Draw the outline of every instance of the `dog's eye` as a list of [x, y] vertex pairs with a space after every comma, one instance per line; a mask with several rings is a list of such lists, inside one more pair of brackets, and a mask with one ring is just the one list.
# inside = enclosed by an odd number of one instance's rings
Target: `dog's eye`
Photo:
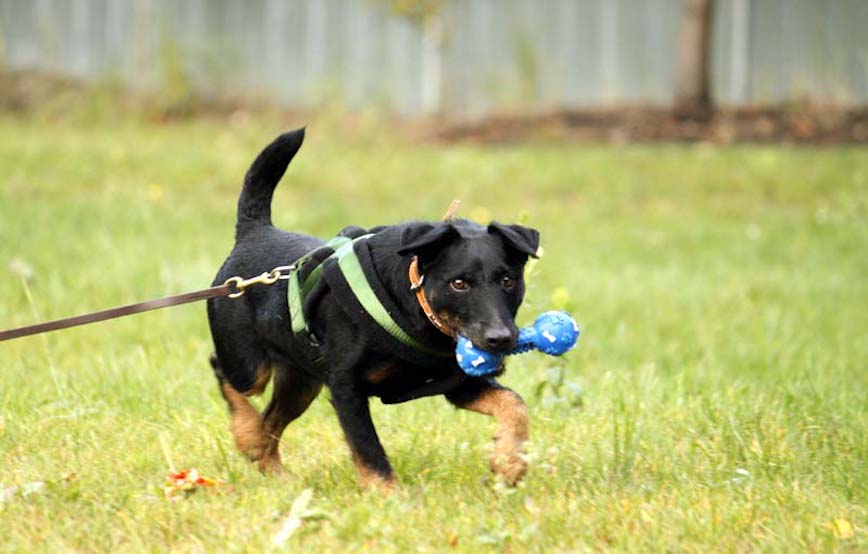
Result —
[[461, 292], [465, 291], [469, 289], [469, 283], [463, 279], [458, 278], [451, 280], [450, 285], [453, 290]]
[[509, 290], [513, 289], [516, 283], [515, 279], [509, 276], [504, 276], [501, 281], [502, 287], [507, 290]]

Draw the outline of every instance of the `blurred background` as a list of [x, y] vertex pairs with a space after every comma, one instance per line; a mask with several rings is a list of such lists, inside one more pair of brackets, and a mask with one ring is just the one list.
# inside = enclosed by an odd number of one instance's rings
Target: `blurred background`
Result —
[[861, 106], [868, 102], [868, 5], [864, 0], [477, 0], [203, 0], [0, 0], [0, 67], [13, 72], [31, 71], [97, 82], [120, 84], [146, 91], [162, 90], [171, 98], [171, 112], [190, 110], [193, 103], [221, 99], [266, 99], [280, 106], [295, 108], [338, 104], [349, 109], [373, 109], [406, 116], [438, 114], [471, 119], [506, 111], [531, 112], [629, 106], [664, 107], [699, 100], [730, 108], [794, 104]]

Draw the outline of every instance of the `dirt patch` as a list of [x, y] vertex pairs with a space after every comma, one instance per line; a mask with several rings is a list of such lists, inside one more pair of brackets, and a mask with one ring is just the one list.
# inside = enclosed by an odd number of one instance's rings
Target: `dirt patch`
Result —
[[[678, 113], [666, 108], [642, 106], [539, 112], [501, 113], [471, 120], [444, 116], [429, 118], [397, 118], [381, 114], [381, 121], [412, 140], [447, 143], [455, 142], [498, 143], [537, 141], [580, 141], [619, 144], [633, 142], [708, 142], [726, 144], [735, 142], [821, 144], [868, 143], [868, 107], [843, 107], [794, 104], [782, 106], [719, 109], [709, 112]], [[90, 83], [40, 72], [24, 71], [0, 72], [0, 111], [29, 114], [36, 113], [51, 117], [77, 110], [87, 117], [97, 114], [123, 114], [159, 121], [198, 118], [245, 118], [257, 113], [281, 114], [311, 119], [318, 110], [290, 110], [263, 98], [236, 98], [131, 90], [116, 83]], [[348, 129], [358, 116], [351, 111], [337, 110]]]
[[130, 88], [117, 81], [107, 80], [91, 82], [40, 71], [0, 71], [0, 112], [8, 112], [26, 115], [37, 115], [48, 119], [71, 117], [112, 119], [122, 115], [158, 122], [199, 118], [232, 118], [251, 110], [292, 112], [278, 108], [260, 98], [247, 98], [241, 99], [200, 94], [190, 89], [175, 90], [167, 89], [149, 90]]
[[462, 121], [441, 125], [431, 129], [428, 136], [432, 139], [446, 142], [465, 141], [490, 143], [546, 139], [615, 143], [642, 142], [686, 142], [703, 141], [717, 143], [752, 142], [784, 142], [814, 144], [861, 143], [868, 141], [868, 108], [845, 108], [802, 105], [754, 108], [722, 109], [707, 113], [678, 114], [669, 109], [650, 107], [632, 107], [586, 110], [562, 110], [539, 114], [502, 114], [470, 122]]

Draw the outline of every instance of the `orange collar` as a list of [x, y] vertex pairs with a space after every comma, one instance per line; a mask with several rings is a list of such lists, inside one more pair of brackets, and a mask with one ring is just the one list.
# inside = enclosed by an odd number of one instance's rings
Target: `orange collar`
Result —
[[439, 331], [451, 337], [455, 338], [456, 333], [438, 318], [428, 302], [424, 292], [423, 286], [424, 276], [420, 274], [418, 258], [414, 255], [409, 266], [409, 272], [410, 289], [415, 292], [418, 303], [429, 320]]

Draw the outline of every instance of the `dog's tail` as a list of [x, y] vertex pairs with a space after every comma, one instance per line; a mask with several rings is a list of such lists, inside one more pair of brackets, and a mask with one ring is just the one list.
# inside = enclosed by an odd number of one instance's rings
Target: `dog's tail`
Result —
[[236, 228], [236, 238], [239, 238], [251, 229], [271, 225], [271, 203], [274, 189], [284, 174], [290, 162], [303, 143], [305, 132], [304, 127], [281, 135], [265, 148], [257, 157], [246, 174], [242, 191], [239, 197]]

